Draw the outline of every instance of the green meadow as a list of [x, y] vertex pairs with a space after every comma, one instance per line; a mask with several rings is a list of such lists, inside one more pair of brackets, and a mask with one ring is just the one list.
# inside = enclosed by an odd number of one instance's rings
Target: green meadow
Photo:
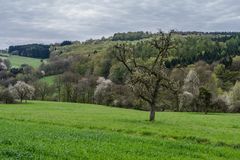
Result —
[[151, 159], [158, 160], [164, 160], [173, 159], [178, 160], [185, 159], [238, 160], [240, 159], [240, 114], [215, 114], [189, 113], [163, 112], [157, 113], [155, 122], [148, 122], [148, 112], [124, 109], [88, 104], [63, 103], [30, 101], [28, 104], [12, 104], [8, 105], [4, 104], [0, 104], [0, 159], [93, 159], [108, 160], [106, 159], [130, 160], [134, 159], [145, 160]]
[[19, 67], [23, 64], [27, 64], [35, 68], [38, 68], [39, 67], [41, 63], [41, 59], [39, 59], [27, 57], [12, 55], [7, 57], [5, 56], [1, 56], [0, 54], [0, 58], [7, 59], [9, 59], [10, 63], [11, 61], [11, 66], [14, 66]]
[[53, 75], [51, 76], [46, 76], [40, 79], [41, 82], [45, 82], [49, 84], [49, 85], [53, 85], [54, 83], [55, 78], [59, 75]]

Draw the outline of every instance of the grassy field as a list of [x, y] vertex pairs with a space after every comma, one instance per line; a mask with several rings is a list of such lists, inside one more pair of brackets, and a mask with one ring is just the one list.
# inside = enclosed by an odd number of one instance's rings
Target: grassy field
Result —
[[84, 55], [91, 54], [95, 51], [96, 51], [100, 54], [106, 53], [107, 50], [109, 46], [113, 45], [114, 43], [115, 45], [115, 42], [109, 41], [106, 41], [102, 42], [94, 44], [75, 44], [66, 46], [62, 46], [57, 49], [61, 50], [64, 54], [69, 55], [82, 54]]
[[49, 85], [53, 85], [54, 83], [55, 78], [59, 75], [54, 75], [52, 76], [47, 76], [40, 79], [40, 81], [48, 83]]
[[98, 51], [96, 52], [100, 54], [100, 55], [106, 53], [110, 46], [112, 46], [118, 43], [127, 42], [135, 44], [136, 43], [142, 41], [149, 40], [149, 38], [147, 39], [145, 39], [133, 41], [102, 41], [97, 43], [83, 44], [76, 44], [64, 46], [60, 46], [58, 49], [60, 50], [66, 55], [85, 54], [85, 55], [94, 53], [94, 51]]
[[147, 122], [148, 116], [148, 112], [114, 108], [87, 104], [58, 103], [52, 102], [31, 102], [27, 104], [0, 105], [0, 159], [100, 159], [105, 160], [110, 159], [127, 160], [137, 159], [141, 160], [148, 159], [164, 160], [173, 159], [179, 160], [183, 159], [230, 160], [240, 160], [240, 114], [212, 114], [206, 115], [199, 113], [171, 113], [169, 112], [157, 113], [155, 123]]
[[27, 57], [18, 56], [14, 55], [8, 57], [0, 56], [0, 58], [6, 59], [6, 58], [10, 60], [12, 66], [16, 66], [18, 67], [22, 65], [23, 64], [27, 64], [35, 68], [38, 68], [40, 66], [41, 62], [41, 60], [39, 59]]

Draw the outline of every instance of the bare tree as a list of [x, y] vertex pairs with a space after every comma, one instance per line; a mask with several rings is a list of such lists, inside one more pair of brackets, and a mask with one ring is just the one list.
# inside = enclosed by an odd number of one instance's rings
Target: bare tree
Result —
[[185, 69], [183, 68], [178, 67], [176, 68], [175, 68], [171, 71], [170, 78], [174, 81], [176, 85], [175, 86], [172, 90], [171, 93], [173, 95], [168, 97], [172, 100], [171, 101], [175, 100], [175, 105], [173, 109], [176, 111], [180, 111], [180, 105], [181, 99], [180, 99], [182, 95], [181, 96], [182, 89], [183, 83], [184, 85], [184, 80], [186, 73]]
[[146, 59], [138, 54], [138, 52], [134, 46], [134, 45], [124, 43], [115, 45], [113, 51], [116, 58], [119, 61], [124, 65], [130, 74], [130, 78], [128, 82], [129, 85], [137, 96], [148, 103], [150, 107], [150, 115], [149, 120], [154, 122], [155, 118], [156, 104], [159, 97], [160, 87], [168, 89], [174, 84], [170, 79], [166, 71], [165, 62], [168, 57], [170, 48], [173, 48], [171, 32], [167, 34], [160, 32], [158, 36], [150, 40], [145, 42], [146, 46], [155, 51], [153, 55], [152, 54], [150, 58]]
[[48, 96], [50, 93], [51, 95], [52, 90], [51, 86], [46, 82], [42, 82], [40, 81], [36, 83], [35, 82], [36, 95], [41, 98], [42, 101], [44, 101], [47, 95]]
[[7, 88], [0, 86], [0, 102], [3, 102], [7, 104], [10, 103], [14, 103], [14, 98], [12, 94], [11, 94]]
[[78, 102], [89, 103], [93, 103], [94, 99], [94, 91], [96, 84], [96, 78], [95, 78], [92, 76], [88, 76], [83, 78], [82, 78], [78, 81], [77, 88], [78, 92], [77, 90], [79, 96], [78, 98]]
[[201, 108], [202, 110], [202, 112], [203, 110], [206, 115], [208, 112], [210, 108], [211, 110], [211, 104], [210, 106], [212, 95], [210, 92], [210, 91], [203, 87], [202, 86], [199, 90], [199, 101], [201, 102], [202, 108]]
[[74, 91], [76, 87], [75, 84], [77, 84], [79, 77], [79, 75], [77, 74], [75, 74], [71, 72], [65, 72], [61, 77], [61, 79], [63, 87], [63, 97], [64, 101], [71, 102], [71, 101], [74, 102], [74, 97], [75, 99], [74, 94], [75, 94]]
[[57, 91], [58, 95], [58, 102], [62, 101], [61, 100], [62, 85], [62, 83], [61, 78], [62, 80], [61, 76], [58, 75], [54, 80], [54, 85]]

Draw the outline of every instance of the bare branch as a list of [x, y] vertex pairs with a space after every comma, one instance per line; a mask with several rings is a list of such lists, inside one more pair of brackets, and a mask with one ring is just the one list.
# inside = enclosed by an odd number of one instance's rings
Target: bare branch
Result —
[[132, 72], [132, 70], [128, 64], [127, 63], [127, 59], [126, 55], [127, 53], [127, 49], [126, 44], [118, 44], [113, 47], [116, 49], [117, 49], [118, 53], [115, 53], [114, 55], [118, 61], [122, 62], [123, 64], [132, 75], [133, 70]]

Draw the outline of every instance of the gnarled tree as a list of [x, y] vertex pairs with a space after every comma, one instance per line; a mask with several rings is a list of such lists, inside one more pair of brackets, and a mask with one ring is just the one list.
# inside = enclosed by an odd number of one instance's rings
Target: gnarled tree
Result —
[[[148, 41], [143, 42], [139, 45], [142, 51], [142, 45], [145, 45], [143, 49], [147, 52], [151, 52], [151, 54], [147, 53], [140, 53], [138, 46], [136, 45], [124, 43], [118, 44], [113, 47], [113, 51], [116, 58], [119, 61], [124, 65], [130, 74], [128, 82], [129, 85], [137, 96], [148, 103], [150, 107], [150, 121], [155, 121], [155, 113], [157, 105], [157, 101], [158, 101], [161, 88], [172, 89], [174, 83], [170, 79], [167, 73], [167, 70], [165, 66], [165, 61], [167, 60], [169, 53], [169, 49], [173, 48], [171, 32], [167, 34], [160, 32], [159, 35]], [[146, 57], [147, 54], [150, 57]]]

